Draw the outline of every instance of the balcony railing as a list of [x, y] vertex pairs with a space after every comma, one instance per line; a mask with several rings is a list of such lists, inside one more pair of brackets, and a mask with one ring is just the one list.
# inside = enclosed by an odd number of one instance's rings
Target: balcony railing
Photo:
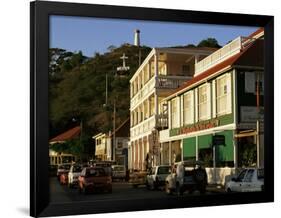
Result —
[[168, 128], [168, 115], [166, 114], [160, 114], [156, 116], [156, 128], [163, 129]]
[[157, 80], [156, 83], [156, 88], [165, 89], [175, 89], [180, 87], [183, 83], [192, 78], [193, 77], [179, 76], [167, 76], [159, 75]]
[[153, 77], [131, 98], [131, 109], [133, 109], [136, 107], [148, 97], [153, 92], [154, 88], [161, 89], [165, 89], [169, 90], [170, 89], [174, 89], [178, 88], [185, 82], [192, 78], [193, 77], [183, 76], [173, 76], [159, 75], [157, 78]]
[[229, 43], [223, 47], [205, 58], [199, 62], [195, 64], [195, 74], [201, 73], [202, 72], [217, 64], [223, 60], [224, 60], [229, 57], [240, 52], [243, 49], [254, 42], [256, 40], [253, 38], [245, 37], [241, 37], [241, 36], [233, 40]]

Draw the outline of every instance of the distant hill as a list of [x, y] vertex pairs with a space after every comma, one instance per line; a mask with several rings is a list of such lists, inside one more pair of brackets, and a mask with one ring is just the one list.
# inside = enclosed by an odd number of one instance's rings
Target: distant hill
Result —
[[[116, 102], [116, 127], [124, 121], [129, 115], [130, 96], [129, 89], [129, 80], [138, 68], [139, 60], [139, 48], [129, 44], [125, 44], [120, 47], [109, 46], [108, 52], [101, 54], [97, 53], [91, 58], [83, 56], [82, 52], [74, 53], [57, 48], [51, 48], [49, 51], [49, 109], [50, 131], [50, 138], [76, 125], [82, 118], [84, 129], [84, 133], [89, 137], [101, 131], [105, 132], [112, 130], [113, 120], [113, 107], [114, 99]], [[116, 68], [123, 65], [120, 57], [124, 54], [127, 56], [126, 65], [130, 66], [130, 69], [126, 75], [120, 76], [116, 74]], [[151, 50], [148, 46], [141, 46], [142, 62]], [[106, 77], [106, 73], [108, 76], [108, 104], [105, 108]]]

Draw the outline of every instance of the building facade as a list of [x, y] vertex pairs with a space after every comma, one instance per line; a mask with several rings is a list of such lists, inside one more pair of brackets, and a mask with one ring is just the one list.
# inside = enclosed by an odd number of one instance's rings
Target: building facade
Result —
[[[225, 177], [233, 173], [237, 169], [241, 167], [254, 166], [263, 166], [263, 108], [263, 31], [259, 30], [258, 32], [250, 37], [238, 37], [206, 58], [195, 64], [195, 77], [189, 81], [164, 100], [168, 105], [168, 129], [160, 131], [161, 164], [170, 164], [182, 160], [202, 160], [206, 164], [209, 183], [217, 183], [224, 184]], [[218, 136], [224, 140], [217, 144], [213, 141]]]
[[130, 140], [128, 144], [128, 159], [129, 169], [145, 170], [149, 164], [155, 165], [160, 163], [160, 155], [159, 130], [165, 129], [168, 127], [167, 106], [162, 100], [170, 94], [174, 90], [178, 88], [187, 81], [193, 78], [194, 74], [194, 64], [198, 62], [213, 52], [216, 49], [204, 48], [154, 48], [149, 54], [133, 76], [130, 81]]
[[104, 161], [111, 160], [111, 150], [110, 146], [108, 142], [108, 136], [106, 134], [100, 133], [92, 137], [95, 141], [95, 159], [97, 160]]

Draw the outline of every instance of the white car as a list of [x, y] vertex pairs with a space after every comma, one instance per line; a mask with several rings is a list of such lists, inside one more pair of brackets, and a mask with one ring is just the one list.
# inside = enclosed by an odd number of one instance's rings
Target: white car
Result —
[[170, 175], [167, 176], [166, 181], [165, 187], [165, 191], [167, 194], [171, 194], [175, 191], [177, 195], [183, 195], [184, 192], [187, 191], [191, 193], [196, 190], [200, 191], [201, 194], [204, 194], [206, 192], [207, 182], [207, 174], [202, 161], [198, 161], [188, 160], [189, 161], [185, 161], [179, 162], [174, 164], [173, 169]]
[[112, 172], [112, 179], [120, 179], [125, 180], [126, 176], [126, 167], [123, 165], [113, 165], [111, 166]]
[[159, 165], [161, 166], [156, 166], [151, 169], [151, 171], [147, 174], [147, 178], [146, 185], [148, 189], [156, 189], [160, 187], [165, 185], [165, 180], [167, 176], [171, 173], [171, 166], [167, 165]]
[[72, 186], [78, 185], [78, 178], [81, 174], [82, 169], [82, 165], [79, 165], [75, 164], [71, 166], [68, 174], [68, 186], [70, 187], [74, 187]]
[[237, 177], [233, 177], [230, 181], [226, 183], [225, 187], [225, 191], [228, 192], [248, 192], [263, 191], [264, 185], [264, 169], [249, 168], [243, 170], [239, 173]]

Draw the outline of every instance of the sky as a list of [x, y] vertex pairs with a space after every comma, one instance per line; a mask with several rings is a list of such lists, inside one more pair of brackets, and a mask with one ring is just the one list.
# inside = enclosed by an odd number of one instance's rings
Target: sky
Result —
[[102, 53], [106, 52], [108, 47], [111, 45], [118, 47], [124, 43], [134, 44], [134, 29], [140, 29], [140, 41], [141, 45], [145, 45], [151, 47], [164, 47], [180, 45], [197, 44], [203, 39], [211, 37], [217, 39], [220, 45], [224, 45], [229, 41], [234, 39], [239, 36], [247, 36], [259, 28], [257, 27], [250, 27], [234, 26], [218, 25], [200, 24], [184, 23], [149, 21], [142, 21], [118, 19], [76, 17], [64, 16], [56, 16], [52, 15], [50, 18], [50, 48], [60, 48], [75, 52], [82, 51], [85, 56], [92, 57], [97, 52]]

